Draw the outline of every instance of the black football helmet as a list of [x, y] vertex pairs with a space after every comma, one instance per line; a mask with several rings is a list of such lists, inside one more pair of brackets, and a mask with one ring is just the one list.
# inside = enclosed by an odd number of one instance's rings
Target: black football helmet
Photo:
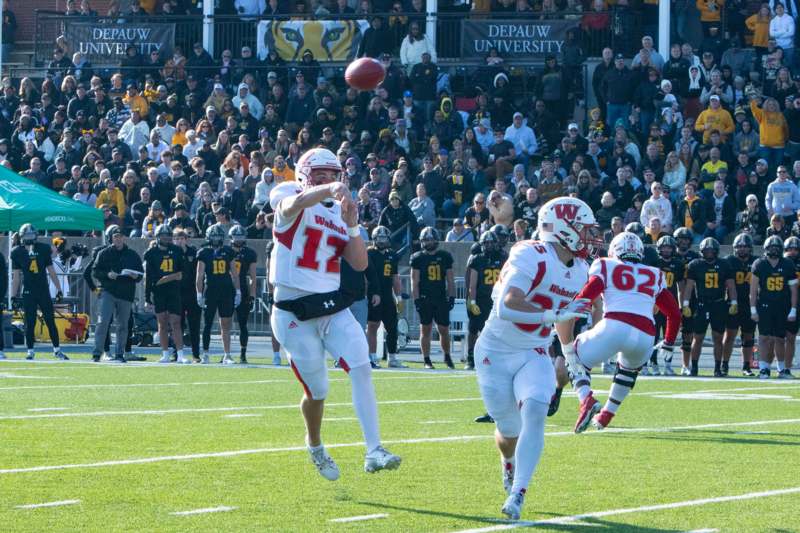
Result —
[[767, 238], [763, 244], [763, 248], [766, 256], [769, 258], [778, 258], [782, 256], [784, 247], [783, 243], [778, 235], [774, 235]]
[[753, 240], [751, 236], [747, 233], [741, 233], [735, 237], [733, 243], [733, 247], [735, 252], [738, 257], [743, 259], [749, 257], [752, 253], [753, 244]]
[[419, 239], [424, 250], [431, 252], [435, 251], [438, 247], [439, 243], [439, 236], [438, 231], [434, 228], [429, 226], [422, 229]]
[[669, 235], [665, 235], [658, 239], [656, 245], [657, 251], [662, 258], [667, 259], [671, 258], [674, 254], [677, 248], [677, 244], [675, 239]]
[[711, 237], [707, 237], [700, 242], [699, 249], [701, 254], [704, 259], [709, 262], [714, 261], [718, 256], [720, 248], [720, 244], [715, 238]]

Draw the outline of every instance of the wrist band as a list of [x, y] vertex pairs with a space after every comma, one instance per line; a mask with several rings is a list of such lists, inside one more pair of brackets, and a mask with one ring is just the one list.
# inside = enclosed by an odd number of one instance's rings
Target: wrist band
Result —
[[737, 305], [738, 303], [736, 299], [734, 299], [730, 301], [730, 304], [733, 305]]
[[751, 306], [750, 309], [751, 314], [757, 314], [757, 310], [755, 306]]
[[348, 227], [347, 232], [349, 236], [354, 238], [359, 236], [360, 238], [361, 234], [359, 226], [354, 226], [352, 227]]
[[689, 301], [683, 301], [682, 306], [684, 307], [688, 307], [689, 305]]

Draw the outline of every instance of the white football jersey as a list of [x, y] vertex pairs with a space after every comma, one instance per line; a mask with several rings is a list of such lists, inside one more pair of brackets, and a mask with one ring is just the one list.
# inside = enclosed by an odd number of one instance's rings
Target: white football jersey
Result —
[[638, 315], [652, 319], [654, 315], [655, 300], [659, 293], [666, 288], [663, 272], [658, 268], [636, 263], [629, 263], [610, 258], [600, 258], [593, 262], [589, 271], [589, 277], [597, 276], [604, 284], [603, 297], [603, 307], [604, 315], [610, 313], [626, 313]]
[[285, 220], [281, 217], [277, 208], [280, 201], [303, 192], [296, 183], [288, 182], [275, 187], [270, 194], [270, 203], [276, 213], [273, 231], [274, 248], [270, 258], [269, 281], [276, 286], [295, 290], [301, 293], [323, 293], [340, 289], [340, 266], [341, 256], [349, 240], [346, 225], [342, 218], [340, 204], [334, 201], [330, 208], [321, 203], [305, 209], [293, 219]]
[[550, 325], [528, 324], [518, 324], [502, 319], [498, 315], [499, 299], [506, 289], [504, 280], [515, 274], [521, 274], [530, 279], [530, 287], [526, 293], [529, 301], [544, 309], [557, 309], [572, 301], [588, 279], [588, 265], [583, 259], [575, 258], [571, 266], [565, 265], [558, 257], [552, 244], [531, 240], [526, 240], [515, 244], [510, 251], [509, 258], [502, 269], [499, 281], [495, 284], [492, 296], [494, 303], [485, 327], [481, 334], [481, 340], [495, 352], [516, 353], [533, 349], [545, 356], [553, 338], [553, 329]]

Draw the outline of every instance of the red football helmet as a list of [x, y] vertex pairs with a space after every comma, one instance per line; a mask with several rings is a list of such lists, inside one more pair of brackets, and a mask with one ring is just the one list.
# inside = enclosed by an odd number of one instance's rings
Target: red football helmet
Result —
[[[335, 154], [329, 150], [324, 148], [314, 148], [307, 151], [300, 157], [295, 166], [295, 174], [298, 182], [302, 188], [308, 188], [328, 183], [339, 180], [339, 176], [342, 171], [341, 165]], [[334, 171], [335, 177], [328, 174], [321, 175], [319, 171]]]

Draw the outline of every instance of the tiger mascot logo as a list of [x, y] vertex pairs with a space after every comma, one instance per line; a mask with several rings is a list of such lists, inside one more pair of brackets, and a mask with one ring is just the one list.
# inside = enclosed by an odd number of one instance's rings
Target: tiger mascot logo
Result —
[[355, 59], [359, 47], [369, 23], [365, 20], [326, 20], [312, 21], [291, 20], [287, 21], [261, 21], [258, 26], [259, 59], [265, 60], [271, 50], [276, 50], [279, 56], [286, 61], [299, 61], [302, 52], [309, 49], [319, 61], [349, 61]]

